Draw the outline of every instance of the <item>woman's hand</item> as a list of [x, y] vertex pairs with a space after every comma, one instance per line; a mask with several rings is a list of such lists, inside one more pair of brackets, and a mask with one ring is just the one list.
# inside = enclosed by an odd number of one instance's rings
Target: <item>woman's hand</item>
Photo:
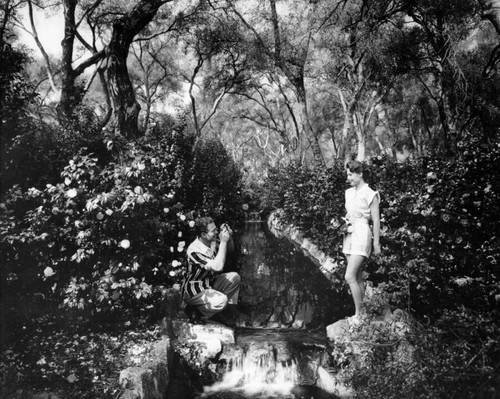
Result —
[[380, 244], [376, 243], [377, 244], [374, 244], [373, 252], [375, 256], [377, 256], [381, 254], [381, 249]]

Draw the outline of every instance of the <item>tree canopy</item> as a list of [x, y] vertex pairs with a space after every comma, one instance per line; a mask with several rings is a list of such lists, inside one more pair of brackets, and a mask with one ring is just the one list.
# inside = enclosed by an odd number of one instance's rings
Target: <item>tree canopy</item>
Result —
[[[82, 119], [82, 112], [92, 116], [104, 136], [112, 132], [131, 140], [143, 136], [162, 113], [174, 114], [184, 107], [191, 110], [189, 118], [198, 135], [217, 136], [255, 154], [266, 164], [300, 159], [302, 163], [329, 165], [333, 160], [354, 157], [362, 160], [374, 155], [387, 155], [394, 158], [418, 155], [432, 151], [455, 153], [459, 141], [469, 134], [479, 135], [487, 140], [496, 137], [499, 108], [497, 95], [500, 28], [498, 2], [470, 0], [458, 3], [444, 0], [411, 2], [402, 0], [371, 3], [363, 0], [343, 1], [232, 1], [186, 0], [122, 2], [68, 0], [54, 3], [29, 0], [25, 2], [3, 2], [2, 43], [15, 44], [15, 30], [24, 29], [34, 37], [39, 51], [31, 53], [45, 73], [30, 76], [36, 83], [37, 102], [31, 108], [44, 123], [53, 123], [67, 129]], [[48, 55], [36, 33], [44, 27], [36, 25], [33, 14], [62, 13], [64, 21], [60, 60]], [[20, 19], [21, 11], [28, 17]]]

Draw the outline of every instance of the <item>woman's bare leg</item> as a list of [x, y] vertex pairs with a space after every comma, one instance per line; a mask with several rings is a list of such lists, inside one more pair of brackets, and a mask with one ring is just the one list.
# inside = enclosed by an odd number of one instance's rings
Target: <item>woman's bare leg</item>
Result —
[[355, 316], [361, 316], [362, 303], [364, 296], [365, 291], [364, 282], [362, 275], [362, 267], [365, 259], [366, 258], [360, 255], [347, 255], [347, 267], [345, 277], [345, 279], [348, 284], [350, 288], [354, 303], [355, 307]]

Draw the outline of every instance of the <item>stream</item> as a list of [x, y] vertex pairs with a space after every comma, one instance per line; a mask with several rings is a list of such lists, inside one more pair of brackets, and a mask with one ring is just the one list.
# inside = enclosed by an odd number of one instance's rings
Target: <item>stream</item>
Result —
[[241, 251], [236, 256], [235, 268], [242, 276], [241, 300], [249, 305], [249, 311], [239, 317], [236, 330], [236, 346], [229, 351], [225, 351], [222, 359], [226, 365], [222, 380], [211, 386], [206, 386], [199, 398], [224, 399], [249, 398], [260, 399], [272, 398], [289, 399], [336, 398], [334, 376], [327, 369], [326, 326], [345, 316], [348, 312], [349, 300], [346, 293], [336, 293], [318, 267], [291, 242], [277, 238], [269, 232], [264, 222], [246, 222], [241, 238]]

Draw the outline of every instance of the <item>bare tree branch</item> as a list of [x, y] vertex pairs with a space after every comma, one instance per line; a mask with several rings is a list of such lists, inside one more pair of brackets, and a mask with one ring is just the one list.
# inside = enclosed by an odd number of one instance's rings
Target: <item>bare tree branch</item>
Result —
[[31, 32], [28, 31], [31, 35], [35, 41], [37, 46], [40, 51], [45, 62], [46, 66], [47, 73], [51, 88], [56, 93], [60, 92], [59, 91], [55, 84], [54, 77], [50, 60], [48, 55], [43, 45], [39, 39], [38, 33], [34, 22], [33, 9], [33, 5], [31, 0], [27, 0], [28, 8], [28, 12], [30, 23], [31, 28]]

